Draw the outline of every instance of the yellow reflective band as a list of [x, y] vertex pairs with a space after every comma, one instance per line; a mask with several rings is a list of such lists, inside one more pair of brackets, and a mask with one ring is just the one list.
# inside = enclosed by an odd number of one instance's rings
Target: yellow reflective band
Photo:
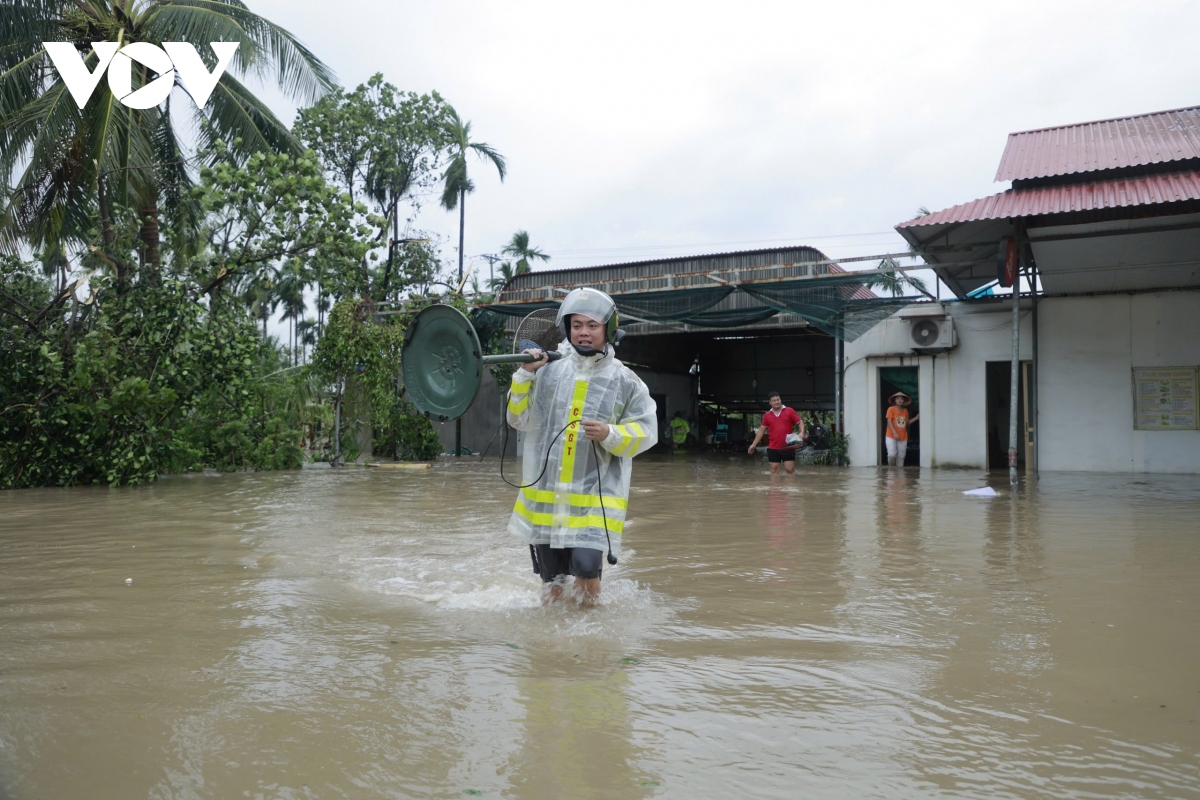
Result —
[[[514, 507], [514, 512], [534, 525], [545, 526], [552, 526], [554, 515], [550, 513], [534, 512], [529, 510], [519, 498]], [[599, 514], [588, 514], [584, 516], [569, 516], [566, 520], [566, 528], [585, 528], [594, 527], [604, 530], [606, 518]], [[623, 521], [615, 519], [607, 519], [607, 528], [610, 533], [619, 534], [623, 531]]]
[[522, 413], [528, 408], [529, 402], [529, 398], [527, 395], [518, 400], [510, 397], [507, 408], [509, 412], [515, 415], [518, 415]]
[[[580, 508], [596, 508], [600, 506], [600, 495], [591, 494], [569, 493], [567, 497], [569, 505]], [[521, 490], [525, 498], [530, 501], [551, 504], [555, 503], [555, 492], [548, 490], [541, 490], [530, 487], [525, 487]], [[606, 509], [626, 510], [628, 506], [626, 498], [606, 496], [603, 499], [603, 504]]]
[[569, 415], [569, 425], [564, 433], [563, 452], [559, 481], [563, 483], [569, 483], [573, 477], [575, 458], [578, 447], [577, 442], [581, 435], [580, 429], [577, 423], [581, 420], [589, 384], [586, 380], [578, 380], [575, 385], [575, 389]]
[[621, 439], [617, 446], [613, 450], [613, 454], [621, 455], [632, 447], [634, 441], [631, 432], [630, 426], [624, 425], [616, 425], [615, 427]]
[[523, 395], [528, 393], [532, 385], [532, 382], [521, 382], [513, 381], [510, 385], [510, 391], [515, 395]]

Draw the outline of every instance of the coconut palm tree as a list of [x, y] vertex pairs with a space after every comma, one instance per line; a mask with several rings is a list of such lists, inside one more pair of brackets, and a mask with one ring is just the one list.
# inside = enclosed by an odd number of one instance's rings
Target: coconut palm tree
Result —
[[304, 293], [308, 280], [301, 265], [298, 260], [293, 260], [279, 270], [275, 290], [277, 304], [283, 308], [282, 319], [289, 323], [290, 351], [293, 366], [297, 363], [297, 323], [302, 320], [307, 309]]
[[495, 166], [502, 182], [506, 175], [506, 165], [504, 157], [488, 144], [471, 141], [471, 122], [463, 122], [456, 110], [447, 106], [446, 133], [449, 140], [450, 161], [443, 175], [444, 186], [440, 204], [446, 209], [452, 211], [458, 208], [460, 215], [458, 281], [462, 282], [463, 273], [465, 217], [465, 196], [475, 190], [474, 183], [469, 179], [467, 156], [472, 150], [481, 160], [489, 161]]
[[899, 271], [899, 264], [893, 259], [889, 257], [881, 260], [875, 269], [891, 271], [872, 275], [864, 281], [869, 288], [877, 288], [890, 293], [892, 297], [899, 297], [905, 294], [906, 289], [910, 286], [926, 296], [930, 296], [925, 282], [921, 279], [904, 272]]
[[499, 274], [489, 280], [489, 286], [493, 291], [503, 287], [516, 274], [512, 262], [499, 262], [498, 268]]
[[500, 252], [518, 259], [515, 263], [515, 275], [531, 271], [530, 259], [537, 259], [544, 262], [550, 260], [550, 256], [538, 249], [530, 246], [528, 231], [520, 230], [515, 233], [509, 243]]
[[[142, 261], [155, 274], [160, 266], [159, 221], [164, 214], [172, 225], [193, 222], [199, 213], [189, 202], [195, 152], [211, 152], [213, 143], [224, 140], [237, 158], [256, 151], [300, 151], [288, 128], [236, 76], [272, 76], [285, 95], [307, 103], [336, 85], [332, 71], [287, 31], [248, 10], [242, 0], [5, 0], [0, 15], [0, 176], [12, 193], [0, 200], [0, 247], [12, 251], [23, 239], [36, 249], [57, 249], [67, 242], [81, 243], [98, 223], [106, 245], [114, 240], [113, 221], [119, 207], [137, 210]], [[209, 71], [218, 63], [210, 42], [236, 42], [238, 47], [203, 108], [196, 107], [176, 73], [174, 95], [156, 107], [132, 110], [117, 100], [106, 81], [101, 81], [81, 111], [50, 60], [43, 42], [72, 42], [89, 72], [99, 64], [92, 42], [147, 43], [157, 46], [167, 42], [191, 43]], [[159, 77], [151, 70], [133, 61], [131, 86], [134, 91]], [[194, 123], [196, 151], [192, 151], [180, 128]]]
[[235, 281], [235, 293], [247, 307], [251, 316], [256, 317], [261, 321], [264, 341], [268, 336], [267, 323], [279, 304], [279, 296], [276, 286], [277, 275], [275, 270], [267, 268], [254, 273], [242, 273]]

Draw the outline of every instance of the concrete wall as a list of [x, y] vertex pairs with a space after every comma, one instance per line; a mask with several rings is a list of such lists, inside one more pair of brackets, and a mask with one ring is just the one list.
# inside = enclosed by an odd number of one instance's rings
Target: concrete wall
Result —
[[1200, 473], [1200, 431], [1134, 431], [1132, 369], [1136, 367], [1171, 367], [1200, 365], [1200, 292], [1183, 291], [1043, 301], [1039, 309], [1041, 336], [1041, 453], [1043, 469], [1130, 472], [1167, 472]]
[[[1044, 299], [1039, 302], [1039, 453], [1041, 470], [1200, 473], [1200, 431], [1134, 431], [1133, 424], [1132, 368], [1200, 365], [1200, 291]], [[1005, 300], [977, 303], [947, 303], [946, 310], [954, 318], [959, 345], [951, 352], [933, 357], [904, 353], [910, 324], [893, 316], [845, 348], [845, 415], [852, 465], [878, 464], [884, 427], [879, 410], [878, 367], [918, 366], [922, 466], [987, 466], [985, 363], [1011, 359], [1011, 305]], [[1032, 307], [1027, 300], [1021, 308], [1020, 358], [1032, 359]]]
[[[461, 443], [475, 453], [485, 452], [485, 458], [499, 458], [500, 448], [504, 434], [500, 429], [506, 395], [501, 395], [490, 369], [485, 369], [480, 389], [475, 402], [460, 419], [462, 424]], [[443, 446], [443, 452], [452, 453], [454, 449], [455, 423], [451, 421], [444, 423], [434, 423]], [[506, 459], [516, 459], [516, 432], [509, 428]]]

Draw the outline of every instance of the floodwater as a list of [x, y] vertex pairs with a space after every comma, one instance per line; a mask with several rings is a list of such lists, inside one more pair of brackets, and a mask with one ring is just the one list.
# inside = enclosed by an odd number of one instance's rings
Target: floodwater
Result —
[[[503, 530], [515, 491], [500, 483], [496, 461], [441, 463], [426, 472], [356, 469], [177, 477], [144, 488], [44, 490], [0, 493], [0, 799], [48, 798], [726, 798], [731, 797], [1200, 798], [1200, 478], [1046, 474], [1013, 497], [1005, 475], [960, 471], [801, 468], [795, 477], [769, 477], [765, 463], [739, 457], [638, 458], [623, 563], [605, 569], [601, 607], [541, 606], [528, 552]], [[961, 494], [990, 480], [1001, 494], [992, 500]]]

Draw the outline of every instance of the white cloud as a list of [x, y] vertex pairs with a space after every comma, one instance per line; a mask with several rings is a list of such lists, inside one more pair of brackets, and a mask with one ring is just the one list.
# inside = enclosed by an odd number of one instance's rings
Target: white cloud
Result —
[[[559, 256], [547, 266], [562, 267], [709, 250], [712, 243], [746, 242], [728, 250], [791, 242], [812, 244], [835, 256], [864, 255], [899, 247], [899, 238], [888, 230], [923, 205], [936, 209], [1002, 190], [992, 180], [1008, 132], [1195, 104], [1200, 6], [1183, 2], [853, 3], [824, 4], [795, 2], [407, 3], [343, 0], [332, 21], [328, 4], [305, 0], [267, 0], [252, 8], [298, 35], [352, 87], [376, 72], [404, 90], [441, 92], [473, 125], [474, 134], [506, 154], [511, 172], [504, 184], [481, 162], [473, 172], [478, 189], [467, 201], [467, 254], [494, 252], [519, 228], [529, 230], [534, 243]], [[457, 217], [429, 203], [420, 223], [448, 236], [450, 258], [457, 243]], [[289, 119], [293, 109], [281, 101], [274, 105]], [[875, 236], [820, 238], [873, 231]]]

